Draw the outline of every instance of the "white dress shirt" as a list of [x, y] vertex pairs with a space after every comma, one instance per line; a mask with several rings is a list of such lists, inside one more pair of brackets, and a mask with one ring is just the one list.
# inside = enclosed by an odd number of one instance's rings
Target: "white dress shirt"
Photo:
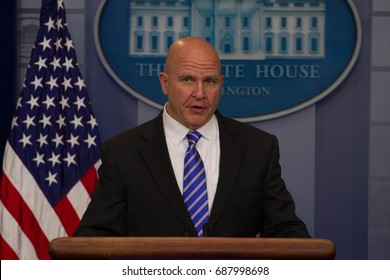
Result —
[[[217, 120], [215, 115], [213, 115], [209, 122], [197, 130], [202, 136], [198, 142], [196, 147], [203, 161], [205, 169], [209, 208], [209, 214], [211, 211], [217, 187], [219, 174], [220, 152], [219, 129]], [[183, 192], [183, 184], [184, 162], [185, 155], [188, 145], [187, 134], [190, 130], [171, 117], [167, 112], [165, 104], [163, 114], [163, 124], [168, 150], [178, 186], [182, 194]]]

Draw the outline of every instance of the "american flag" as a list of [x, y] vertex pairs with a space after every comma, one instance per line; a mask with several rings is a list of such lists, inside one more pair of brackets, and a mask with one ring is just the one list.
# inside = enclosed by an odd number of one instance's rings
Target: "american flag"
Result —
[[90, 200], [90, 196], [97, 183], [96, 171], [100, 161], [99, 156], [100, 143], [97, 122], [92, 112], [85, 85], [80, 73], [72, 40], [68, 31], [63, 0], [42, 0], [40, 27], [27, 70], [24, 85], [17, 103], [16, 110], [11, 126], [11, 131], [5, 149], [0, 189], [0, 233], [1, 259], [49, 259], [48, 244], [53, 238], [71, 236], [78, 224]]

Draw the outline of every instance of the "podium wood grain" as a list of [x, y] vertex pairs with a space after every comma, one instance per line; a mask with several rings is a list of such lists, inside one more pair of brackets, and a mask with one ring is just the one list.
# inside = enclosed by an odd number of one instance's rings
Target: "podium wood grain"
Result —
[[205, 238], [183, 237], [65, 237], [52, 240], [49, 244], [49, 250], [50, 256], [54, 259], [334, 259], [336, 252], [335, 246], [332, 241], [325, 239], [278, 238], [229, 238], [211, 237]]

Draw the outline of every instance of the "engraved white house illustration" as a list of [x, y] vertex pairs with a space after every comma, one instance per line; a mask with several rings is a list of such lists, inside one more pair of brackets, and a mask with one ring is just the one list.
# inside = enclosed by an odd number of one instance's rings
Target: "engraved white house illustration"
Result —
[[174, 40], [191, 35], [201, 37], [213, 44], [218, 51], [222, 59], [272, 59], [305, 58], [319, 59], [325, 57], [325, 13], [326, 9], [325, 0], [222, 0], [194, 0], [158, 1], [149, 0], [141, 1], [133, 1], [129, 0], [129, 56], [151, 56], [155, 57], [164, 56]]

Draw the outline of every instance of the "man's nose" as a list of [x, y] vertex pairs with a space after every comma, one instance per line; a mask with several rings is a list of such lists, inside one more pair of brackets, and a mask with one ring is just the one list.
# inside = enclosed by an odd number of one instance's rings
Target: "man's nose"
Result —
[[197, 83], [196, 82], [196, 86], [194, 90], [193, 95], [196, 99], [203, 99], [205, 95], [204, 92], [204, 86], [202, 82], [201, 81]]

